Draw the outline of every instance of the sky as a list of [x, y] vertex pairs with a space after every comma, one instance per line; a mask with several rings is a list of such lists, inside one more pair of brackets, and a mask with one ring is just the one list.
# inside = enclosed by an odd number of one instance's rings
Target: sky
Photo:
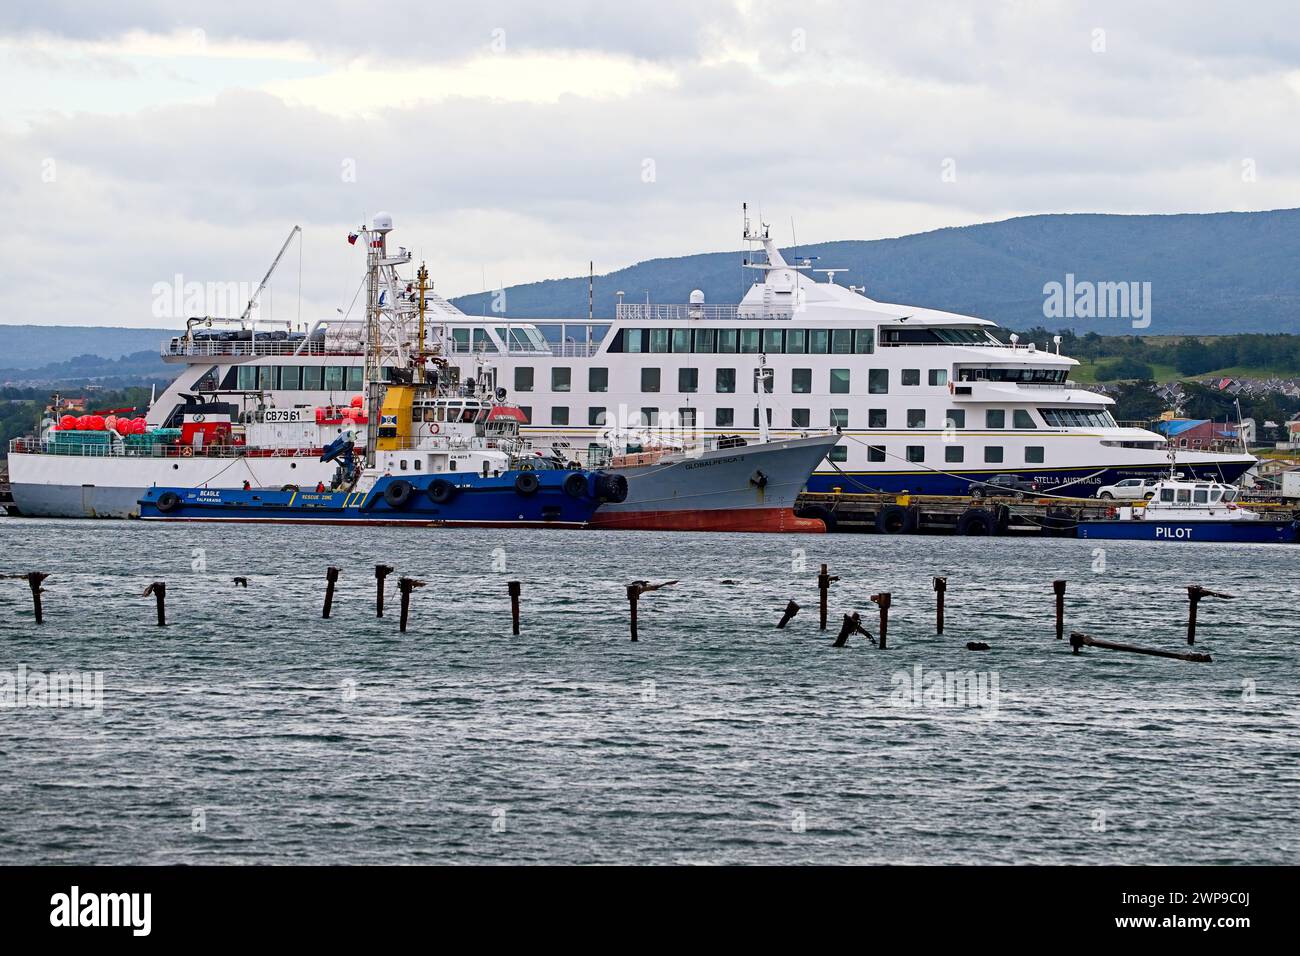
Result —
[[548, 278], [607, 272], [645, 259], [741, 248], [741, 202], [760, 212], [782, 244], [889, 237], [1028, 214], [1063, 212], [1163, 213], [1290, 208], [1300, 205], [1300, 6], [1291, 0], [1235, 6], [1206, 2], [1056, 2], [1052, 0], [725, 2], [369, 2], [314, 0], [310, 3], [43, 0], [0, 9], [0, 216], [9, 226], [0, 265], [0, 323], [174, 327], [184, 322], [186, 289], [211, 299], [234, 282], [254, 287], [294, 225], [302, 226], [262, 304], [262, 317], [308, 323], [348, 309], [363, 275], [363, 251], [346, 243], [347, 232], [382, 210], [395, 218], [394, 241], [427, 261], [437, 291], [448, 297]]

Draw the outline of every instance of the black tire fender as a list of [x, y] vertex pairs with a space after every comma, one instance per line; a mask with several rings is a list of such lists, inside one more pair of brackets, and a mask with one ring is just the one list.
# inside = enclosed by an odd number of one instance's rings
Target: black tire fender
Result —
[[439, 505], [448, 503], [454, 496], [457, 489], [451, 482], [443, 478], [435, 478], [429, 485], [427, 489], [427, 495], [432, 502]]
[[181, 503], [180, 496], [174, 492], [170, 491], [166, 491], [161, 494], [157, 501], [157, 507], [160, 512], [169, 513], [175, 510]]
[[907, 533], [915, 529], [915, 513], [912, 509], [896, 504], [891, 504], [882, 508], [877, 515], [876, 528], [878, 532], [891, 534]]
[[978, 508], [966, 509], [959, 517], [956, 526], [956, 533], [965, 536], [983, 535], [988, 536], [996, 534], [997, 526], [997, 521], [994, 515], [986, 509]]
[[393, 508], [402, 508], [408, 504], [412, 496], [412, 486], [410, 482], [404, 479], [397, 479], [385, 487], [383, 494], [386, 503]]
[[565, 493], [574, 498], [581, 498], [587, 496], [588, 486], [587, 476], [576, 471], [565, 477], [562, 487]]
[[540, 482], [536, 474], [530, 470], [519, 473], [515, 479], [514, 486], [517, 493], [522, 496], [530, 496], [536, 494], [540, 488]]

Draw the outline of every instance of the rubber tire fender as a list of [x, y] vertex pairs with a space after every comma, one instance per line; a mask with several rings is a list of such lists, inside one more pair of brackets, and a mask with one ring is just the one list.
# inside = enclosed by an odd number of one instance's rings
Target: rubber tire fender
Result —
[[383, 494], [386, 504], [395, 509], [404, 507], [410, 502], [412, 495], [412, 486], [410, 482], [404, 479], [397, 479], [385, 487]]
[[626, 500], [629, 490], [627, 478], [623, 474], [602, 472], [598, 476], [596, 484], [596, 496], [600, 501], [610, 503], [620, 503]]
[[448, 503], [455, 495], [457, 487], [445, 478], [435, 478], [429, 485], [427, 489], [427, 495], [434, 504], [442, 505]]
[[166, 491], [161, 494], [158, 499], [156, 504], [159, 511], [163, 513], [169, 513], [175, 510], [181, 503], [180, 496], [174, 492], [170, 491]]
[[909, 508], [896, 504], [890, 504], [882, 508], [877, 515], [876, 524], [876, 530], [881, 533], [892, 534], [908, 533], [914, 529], [915, 515]]
[[978, 535], [991, 536], [997, 533], [997, 519], [991, 512], [981, 508], [966, 509], [959, 517], [956, 526], [956, 533], [965, 536], [973, 536]]
[[562, 487], [565, 493], [574, 498], [581, 498], [586, 496], [588, 489], [588, 481], [586, 475], [576, 471], [565, 477]]
[[517, 493], [522, 496], [530, 496], [536, 494], [540, 488], [540, 481], [535, 473], [530, 470], [521, 473], [517, 476], [514, 482], [514, 486]]

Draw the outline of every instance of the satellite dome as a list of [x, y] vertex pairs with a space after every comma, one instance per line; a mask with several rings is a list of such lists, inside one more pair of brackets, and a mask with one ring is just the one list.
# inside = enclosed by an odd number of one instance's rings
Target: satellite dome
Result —
[[377, 212], [373, 218], [373, 230], [383, 233], [392, 231], [393, 227], [392, 219], [391, 215], [385, 212]]
[[694, 289], [689, 296], [689, 303], [693, 305], [704, 304], [705, 298], [703, 291], [699, 289]]

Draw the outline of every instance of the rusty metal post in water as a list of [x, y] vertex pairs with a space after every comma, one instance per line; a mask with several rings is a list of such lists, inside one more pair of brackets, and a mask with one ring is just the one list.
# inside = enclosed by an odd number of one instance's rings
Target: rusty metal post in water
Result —
[[1053, 580], [1053, 587], [1055, 594], [1056, 634], [1056, 639], [1061, 640], [1064, 634], [1064, 600], [1067, 581], [1063, 580]]
[[1187, 645], [1194, 645], [1196, 633], [1198, 604], [1200, 599], [1207, 596], [1218, 597], [1228, 599], [1233, 599], [1235, 595], [1211, 591], [1198, 585], [1187, 586], [1189, 601], [1189, 613], [1187, 635]]
[[330, 616], [336, 583], [339, 577], [340, 569], [334, 566], [327, 567], [327, 582], [322, 617], [328, 619]]
[[891, 592], [882, 592], [871, 596], [870, 601], [878, 604], [880, 611], [879, 634], [879, 646], [881, 650], [887, 649], [887, 635], [888, 613], [891, 602]]
[[48, 573], [38, 572], [28, 572], [25, 576], [32, 594], [35, 621], [38, 625], [43, 623], [43, 611], [41, 598], [43, 581], [48, 577]]
[[402, 576], [399, 580], [399, 588], [401, 601], [400, 605], [399, 632], [406, 633], [411, 594], [414, 589], [424, 586], [426, 582]]
[[142, 596], [155, 595], [156, 601], [157, 625], [161, 627], [166, 625], [165, 599], [166, 591], [166, 586], [165, 582], [153, 582], [147, 587]]
[[826, 631], [827, 627], [828, 605], [828, 595], [830, 584], [835, 581], [839, 580], [838, 576], [831, 576], [828, 572], [828, 564], [822, 564], [818, 579], [818, 584], [820, 595], [819, 601], [820, 621], [820, 630]]
[[799, 612], [800, 606], [794, 600], [790, 600], [787, 605], [781, 619], [777, 625], [777, 629], [784, 629], [789, 621]]
[[381, 564], [375, 565], [375, 576], [377, 583], [377, 594], [376, 599], [377, 617], [382, 618], [384, 615], [384, 597], [385, 579], [394, 569], [393, 567]]
[[520, 634], [520, 608], [521, 582], [517, 581], [512, 581], [508, 583], [508, 591], [511, 601], [512, 634], [516, 636]]
[[1073, 654], [1079, 654], [1082, 646], [1089, 646], [1193, 662], [1212, 662], [1212, 657], [1207, 654], [1192, 652], [1175, 652], [1118, 643], [1095, 638], [1081, 632], [1071, 631], [1070, 642]]
[[933, 587], [936, 594], [936, 633], [942, 635], [944, 631], [944, 618], [945, 596], [947, 577], [935, 576], [933, 579]]

